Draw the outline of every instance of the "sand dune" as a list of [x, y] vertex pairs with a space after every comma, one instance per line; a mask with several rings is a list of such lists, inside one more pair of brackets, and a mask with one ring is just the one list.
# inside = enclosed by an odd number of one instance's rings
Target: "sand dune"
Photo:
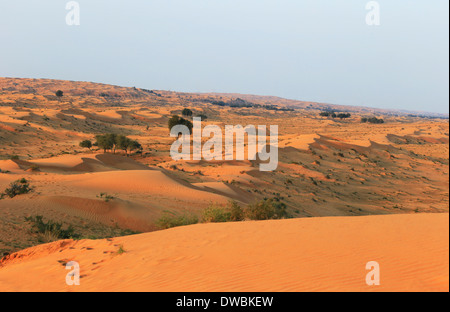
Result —
[[[26, 177], [32, 192], [13, 197], [5, 196], [0, 201], [0, 256], [23, 250], [0, 271], [0, 289], [74, 290], [64, 287], [65, 269], [60, 265], [67, 259], [81, 260], [83, 273], [83, 284], [80, 290], [342, 290], [448, 290], [448, 238], [448, 221], [440, 215], [422, 215], [418, 213], [449, 213], [449, 127], [448, 120], [418, 118], [401, 113], [285, 100], [279, 98], [238, 95], [192, 94], [122, 87], [84, 82], [0, 78], [0, 170], [0, 193], [5, 192], [12, 182]], [[170, 147], [174, 140], [169, 134], [168, 121], [173, 114], [181, 115], [183, 108], [192, 109], [193, 116], [204, 115], [203, 125], [279, 125], [279, 159], [277, 171], [263, 172], [258, 170], [260, 161], [174, 161], [170, 156]], [[213, 203], [226, 204], [229, 199], [237, 200], [242, 207], [268, 199], [283, 202], [290, 217], [307, 219], [254, 223], [200, 225], [112, 240], [65, 242], [24, 249], [57, 239], [34, 232], [28, 217], [36, 216], [74, 228], [75, 234], [85, 238], [104, 238], [122, 236], [131, 230], [145, 232], [157, 229], [160, 217], [167, 214], [177, 217], [194, 214], [200, 217], [203, 210]], [[105, 152], [95, 144], [90, 150], [80, 146], [80, 141], [89, 140], [95, 143], [95, 135], [108, 133], [122, 134], [142, 144], [142, 150], [126, 153], [119, 150]], [[374, 289], [364, 285], [364, 265], [371, 260], [379, 261], [382, 266], [382, 286]], [[344, 120], [319, 116], [323, 109], [352, 112], [352, 117]], [[252, 102], [250, 107], [219, 106], [216, 102], [233, 103], [237, 97]], [[361, 123], [362, 117], [383, 117], [384, 124]], [[117, 256], [113, 254], [123, 242], [127, 253]], [[294, 107], [292, 111], [274, 111], [265, 105], [281, 108]], [[309, 220], [308, 217], [356, 217]], [[59, 89], [65, 93], [61, 99], [54, 94]], [[357, 217], [394, 214], [386, 217]]]
[[10, 160], [0, 160], [0, 169], [2, 169], [4, 171], [11, 171], [20, 170], [20, 167], [14, 161]]
[[207, 191], [219, 194], [230, 198], [231, 199], [240, 201], [245, 203], [250, 202], [254, 199], [252, 195], [236, 187], [220, 182], [205, 182], [201, 183], [194, 183], [193, 185]]
[[[0, 291], [234, 291], [449, 291], [449, 214], [416, 214], [405, 215], [323, 218], [217, 224], [204, 224], [133, 236], [97, 241], [63, 241], [31, 248], [5, 258], [0, 265]], [[68, 272], [62, 264], [75, 259], [81, 266], [81, 286], [65, 286], [65, 277]], [[380, 264], [381, 286], [366, 286], [366, 263], [370, 261], [376, 261]], [[120, 244], [127, 251], [122, 254], [117, 254]]]
[[159, 211], [154, 209], [150, 206], [146, 206], [118, 199], [106, 202], [100, 199], [91, 199], [78, 197], [64, 196], [49, 196], [39, 199], [41, 205], [49, 209], [55, 210], [66, 214], [78, 216], [88, 220], [101, 223], [105, 225], [119, 227], [123, 229], [127, 229], [140, 232], [149, 232], [157, 229], [153, 222], [159, 214]]
[[55, 157], [42, 159], [34, 159], [30, 162], [39, 166], [49, 166], [65, 168], [70, 168], [74, 167], [83, 163], [83, 159], [87, 158], [92, 159], [94, 159], [94, 155], [84, 154], [80, 154], [76, 155], [63, 155]]

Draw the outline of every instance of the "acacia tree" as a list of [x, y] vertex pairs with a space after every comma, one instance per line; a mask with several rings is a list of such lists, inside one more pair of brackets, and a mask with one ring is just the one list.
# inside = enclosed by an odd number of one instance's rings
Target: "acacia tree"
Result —
[[124, 151], [125, 151], [126, 156], [128, 153], [128, 148], [130, 147], [132, 140], [123, 135], [120, 135], [116, 137], [116, 141], [117, 147], [118, 148]]
[[186, 125], [192, 134], [193, 125], [190, 121], [180, 117], [177, 115], [173, 115], [169, 120], [168, 125], [170, 131], [174, 126], [179, 125]]
[[93, 145], [91, 141], [89, 140], [85, 140], [81, 142], [80, 142], [79, 146], [83, 148], [86, 148], [91, 149]]
[[104, 149], [105, 154], [107, 150], [111, 150], [114, 154], [117, 149], [123, 150], [128, 157], [128, 150], [130, 153], [134, 150], [142, 150], [142, 145], [138, 141], [130, 139], [124, 135], [108, 134], [103, 135], [96, 135], [96, 143], [94, 144], [100, 148]]
[[184, 116], [188, 116], [188, 117], [193, 115], [193, 114], [192, 110], [188, 109], [189, 108], [184, 108], [182, 112], [183, 117]]
[[132, 141], [129, 147], [130, 153], [130, 155], [133, 150], [137, 150], [142, 152], [143, 148], [141, 144], [137, 141], [136, 140], [132, 140]]
[[63, 91], [59, 90], [57, 91], [56, 91], [55, 95], [59, 98], [57, 99], [61, 99], [63, 95]]
[[94, 138], [96, 138], [96, 142], [95, 144], [100, 148], [104, 150], [104, 152], [105, 154], [107, 150], [113, 150], [113, 149], [115, 145], [115, 140], [113, 135], [98, 135]]

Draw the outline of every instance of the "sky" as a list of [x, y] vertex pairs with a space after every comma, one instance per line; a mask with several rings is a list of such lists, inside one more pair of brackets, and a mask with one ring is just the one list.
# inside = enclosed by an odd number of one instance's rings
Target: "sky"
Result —
[[150, 89], [189, 92], [220, 92], [278, 96], [291, 99], [337, 104], [445, 113], [449, 113], [449, 1], [445, 0], [378, 0], [380, 25], [369, 26], [366, 22], [368, 0], [79, 0], [80, 12], [80, 25], [69, 26], [66, 22], [66, 0], [15, 0], [0, 2], [0, 77], [45, 78], [95, 82]]

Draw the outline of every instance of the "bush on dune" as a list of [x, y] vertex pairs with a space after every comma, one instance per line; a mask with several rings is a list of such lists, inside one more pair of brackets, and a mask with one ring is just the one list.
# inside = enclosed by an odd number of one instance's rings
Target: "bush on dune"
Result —
[[5, 190], [4, 193], [0, 194], [0, 198], [3, 198], [3, 196], [9, 196], [7, 197], [13, 198], [16, 196], [29, 193], [31, 189], [27, 180], [23, 178], [21, 179], [16, 181], [10, 184], [10, 187]]
[[251, 220], [262, 220], [279, 219], [288, 218], [289, 216], [287, 212], [287, 206], [278, 199], [276, 198], [272, 198], [270, 199], [265, 199], [250, 205], [246, 208], [245, 213], [246, 217]]
[[163, 215], [156, 223], [159, 229], [167, 229], [175, 227], [197, 224], [199, 220], [197, 216], [193, 214], [187, 213], [180, 215], [176, 215], [172, 213], [167, 212], [163, 214]]
[[202, 216], [202, 222], [207, 223], [218, 223], [229, 222], [231, 217], [231, 213], [224, 208], [219, 206], [211, 205], [203, 211]]
[[231, 222], [244, 221], [244, 213], [243, 209], [239, 206], [237, 202], [231, 200], [226, 207], [223, 207], [215, 205], [211, 205], [203, 211], [202, 216], [202, 222], [207, 223], [214, 223]]
[[[217, 204], [212, 204], [207, 208], [202, 211], [200, 221], [203, 223], [214, 223], [237, 222], [248, 220], [269, 220], [289, 218], [291, 217], [287, 211], [287, 207], [279, 198], [275, 197], [276, 198], [266, 199], [251, 204], [244, 208], [241, 208], [237, 202], [231, 201], [225, 206], [221, 206]], [[172, 213], [166, 212], [156, 223], [160, 229], [167, 229], [175, 227], [196, 224], [199, 222], [199, 218], [193, 213], [188, 213], [177, 215]]]
[[230, 216], [230, 221], [233, 222], [237, 222], [242, 221], [245, 219], [245, 215], [244, 210], [240, 207], [238, 203], [234, 201], [231, 201], [229, 206]]
[[49, 220], [46, 222], [43, 221], [43, 216], [35, 216], [33, 217], [26, 217], [25, 220], [32, 224], [32, 232], [38, 234], [39, 234], [40, 240], [44, 242], [48, 242], [55, 241], [61, 239], [76, 239], [80, 237], [79, 235], [75, 233], [74, 229], [70, 226], [66, 229], [62, 229], [62, 223], [55, 222], [51, 220]]

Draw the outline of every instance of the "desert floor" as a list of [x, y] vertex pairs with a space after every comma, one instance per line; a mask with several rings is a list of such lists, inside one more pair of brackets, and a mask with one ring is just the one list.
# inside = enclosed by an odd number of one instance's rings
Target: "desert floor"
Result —
[[[448, 285], [449, 119], [429, 118], [399, 112], [286, 100], [280, 98], [224, 94], [192, 94], [119, 87], [93, 83], [29, 79], [0, 78], [0, 193], [22, 177], [28, 180], [32, 189], [30, 193], [0, 200], [0, 257], [5, 256], [0, 267], [0, 290], [74, 290], [63, 285], [64, 266], [58, 263], [75, 257], [81, 261], [85, 275], [78, 290], [352, 290], [445, 290]], [[173, 161], [169, 154], [172, 142], [167, 123], [172, 114], [180, 115], [183, 108], [190, 108], [196, 115], [207, 115], [203, 125], [279, 125], [279, 166], [274, 172], [259, 172], [259, 161]], [[226, 205], [231, 199], [243, 207], [266, 198], [276, 198], [286, 204], [290, 220], [197, 225], [161, 231], [157, 221], [164, 215], [201, 214], [209, 205]], [[80, 142], [105, 133], [123, 134], [142, 143], [143, 151], [126, 156], [122, 150], [107, 154], [95, 147], [90, 150], [79, 146]], [[55, 241], [54, 237], [35, 233], [26, 218], [36, 216], [73, 228], [82, 240], [41, 244]], [[364, 284], [365, 262], [380, 259], [384, 279], [380, 287], [368, 289]], [[343, 119], [319, 116], [323, 110], [351, 112], [351, 118]], [[375, 117], [385, 119], [385, 124], [361, 123], [361, 117]], [[127, 251], [120, 255], [113, 255], [121, 243]], [[216, 105], [222, 102], [244, 104], [240, 107]], [[62, 99], [55, 96], [56, 90], [64, 90]], [[185, 272], [184, 280], [176, 281], [176, 275]], [[126, 286], [119, 281], [129, 275]], [[34, 272], [49, 272], [39, 278]]]

